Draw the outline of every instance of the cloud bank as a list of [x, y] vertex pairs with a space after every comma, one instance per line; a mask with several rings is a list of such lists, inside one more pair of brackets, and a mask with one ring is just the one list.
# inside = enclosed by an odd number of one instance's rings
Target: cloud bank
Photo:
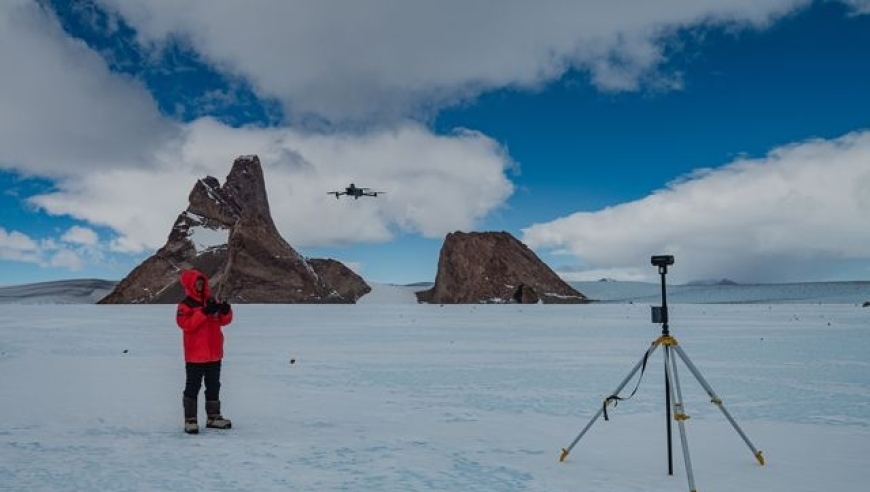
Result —
[[[671, 183], [665, 188], [643, 199], [595, 212], [582, 212], [524, 229], [523, 240], [533, 248], [554, 249], [559, 253], [576, 256], [586, 267], [570, 276], [586, 279], [609, 277], [631, 279], [650, 278], [657, 273], [649, 264], [649, 256], [655, 254], [675, 254], [677, 262], [670, 272], [679, 281], [725, 277], [745, 282], [768, 282], [806, 279], [824, 271], [840, 271], [845, 278], [850, 273], [842, 270], [851, 260], [870, 260], [870, 229], [866, 226], [870, 211], [870, 131], [851, 133], [836, 140], [815, 140], [777, 148], [761, 159], [741, 159], [721, 168], [698, 171]], [[851, 272], [865, 277], [869, 272]]]
[[82, 270], [88, 262], [99, 261], [104, 257], [97, 243], [98, 236], [93, 230], [77, 226], [72, 227], [62, 234], [59, 240], [49, 238], [35, 239], [18, 231], [8, 231], [0, 225], [0, 260], [9, 260], [26, 263], [30, 263], [45, 267], [58, 267], [73, 271]]
[[[207, 174], [223, 179], [236, 155], [257, 153], [264, 164], [272, 210], [279, 228], [291, 243], [302, 247], [387, 241], [399, 231], [437, 237], [456, 229], [469, 229], [506, 202], [514, 189], [508, 175], [516, 165], [501, 145], [485, 135], [462, 128], [446, 135], [435, 134], [419, 121], [443, 108], [497, 88], [536, 89], [574, 68], [589, 73], [590, 81], [603, 91], [637, 90], [646, 87], [680, 87], [679, 75], [659, 72], [665, 58], [662, 38], [678, 28], [713, 24], [760, 28], [809, 3], [802, 0], [695, 0], [583, 2], [492, 2], [448, 0], [428, 3], [381, 0], [362, 2], [162, 0], [95, 0], [137, 29], [139, 42], [156, 52], [175, 42], [187, 44], [219, 71], [248, 81], [260, 97], [280, 99], [289, 119], [276, 128], [232, 128], [208, 117], [182, 124], [161, 114], [149, 89], [136, 79], [111, 71], [103, 57], [65, 33], [49, 10], [30, 0], [0, 2], [0, 108], [0, 169], [53, 179], [55, 190], [29, 198], [29, 203], [43, 211], [114, 230], [110, 250], [140, 254], [161, 246], [194, 181]], [[525, 240], [539, 248], [558, 248], [577, 255], [591, 266], [622, 272], [644, 255], [672, 251], [696, 276], [731, 274], [753, 278], [763, 273], [786, 275], [794, 258], [828, 261], [862, 257], [856, 244], [867, 239], [855, 221], [860, 210], [866, 218], [866, 163], [850, 156], [864, 152], [867, 135], [855, 134], [833, 142], [815, 142], [779, 149], [762, 161], [737, 162], [724, 169], [691, 176], [642, 201], [527, 228]], [[33, 238], [6, 225], [0, 232], [0, 258], [75, 266], [108, 239], [79, 229], [62, 231], [57, 239]], [[325, 193], [353, 182], [388, 192], [375, 200], [336, 200]], [[867, 11], [867, 2], [852, 0], [854, 11]], [[317, 133], [302, 122], [321, 121]]]
[[390, 0], [347, 1], [341, 2], [264, 0], [237, 2], [150, 0], [98, 0], [106, 9], [121, 16], [137, 30], [141, 44], [158, 48], [179, 40], [189, 44], [211, 64], [250, 81], [260, 94], [282, 100], [287, 115], [298, 120], [310, 116], [332, 122], [389, 120], [433, 111], [492, 89], [508, 87], [534, 89], [561, 76], [568, 68], [586, 71], [597, 88], [607, 91], [635, 90], [643, 83], [678, 87], [676, 75], [657, 72], [664, 58], [661, 36], [678, 28], [702, 24], [721, 24], [760, 27], [810, 2], [803, 0], [671, 0], [652, 2], [634, 0], [584, 1], [545, 0], [533, 2], [519, 1], [444, 0], [436, 2], [405, 2]]
[[3, 72], [0, 81], [0, 166], [17, 170], [26, 175], [58, 177], [144, 163], [154, 147], [167, 139], [174, 131], [174, 124], [160, 115], [149, 92], [135, 80], [110, 72], [104, 60], [83, 43], [69, 38], [53, 17], [34, 2], [26, 0], [11, 0], [0, 3], [0, 58]]
[[[148, 91], [136, 80], [111, 72], [102, 58], [65, 34], [54, 17], [32, 2], [17, 0], [0, 5], [0, 50], [5, 70], [0, 85], [0, 167], [26, 175], [52, 177], [56, 186], [54, 191], [28, 198], [29, 203], [48, 214], [71, 217], [85, 223], [109, 227], [117, 233], [110, 246], [117, 252], [140, 253], [161, 247], [177, 214], [187, 206], [187, 195], [197, 179], [209, 174], [224, 180], [236, 155], [258, 153], [264, 165], [273, 215], [280, 230], [296, 246], [319, 246], [358, 242], [388, 241], [396, 232], [411, 232], [434, 238], [456, 229], [471, 228], [485, 215], [501, 206], [514, 190], [507, 174], [515, 165], [500, 145], [484, 135], [466, 129], [439, 136], [416, 122], [403, 119], [367, 132], [323, 134], [291, 128], [232, 128], [207, 117], [184, 124], [161, 117]], [[330, 201], [326, 191], [344, 188], [351, 182], [388, 192], [376, 200]], [[69, 237], [80, 243], [93, 239], [75, 232]], [[15, 231], [8, 231], [0, 240], [12, 245]]]
[[[112, 248], [120, 252], [135, 253], [154, 249], [164, 244], [173, 220], [187, 205], [187, 197], [197, 179], [209, 174], [223, 181], [235, 157], [256, 150], [263, 164], [272, 214], [280, 231], [294, 246], [307, 247], [357, 242], [381, 242], [389, 240], [397, 230], [421, 234], [427, 237], [439, 237], [455, 229], [472, 228], [477, 221], [503, 203], [514, 189], [505, 174], [512, 163], [497, 143], [479, 133], [465, 131], [446, 136], [437, 136], [417, 124], [409, 123], [389, 131], [342, 137], [299, 133], [289, 129], [235, 129], [211, 119], [202, 119], [185, 126], [182, 136], [156, 152], [148, 169], [120, 168], [58, 180], [57, 191], [29, 198], [32, 204], [54, 215], [66, 214], [96, 224], [108, 226], [119, 233]], [[336, 200], [326, 192], [341, 189], [351, 182], [386, 192], [376, 199]]]

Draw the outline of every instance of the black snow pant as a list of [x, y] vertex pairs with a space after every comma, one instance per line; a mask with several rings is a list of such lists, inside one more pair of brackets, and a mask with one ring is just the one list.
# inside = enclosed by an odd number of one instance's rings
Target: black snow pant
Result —
[[205, 382], [205, 397], [206, 401], [219, 401], [221, 361], [215, 361], [215, 362], [199, 363], [186, 362], [186, 385], [183, 393], [185, 397], [196, 400], [203, 381]]

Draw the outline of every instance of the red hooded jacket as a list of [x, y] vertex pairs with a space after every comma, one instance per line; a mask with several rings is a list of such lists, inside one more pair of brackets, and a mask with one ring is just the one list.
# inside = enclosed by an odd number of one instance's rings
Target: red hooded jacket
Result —
[[[207, 300], [212, 298], [207, 277], [199, 271], [193, 270], [186, 270], [181, 275], [181, 283], [185, 290], [187, 297], [178, 304], [176, 320], [183, 333], [183, 341], [185, 361], [197, 363], [220, 361], [223, 357], [223, 344], [224, 338], [221, 327], [227, 325], [232, 321], [233, 315], [231, 310], [226, 314], [217, 313], [208, 315], [202, 312]], [[200, 278], [204, 279], [204, 287], [202, 293], [196, 290], [196, 281]]]

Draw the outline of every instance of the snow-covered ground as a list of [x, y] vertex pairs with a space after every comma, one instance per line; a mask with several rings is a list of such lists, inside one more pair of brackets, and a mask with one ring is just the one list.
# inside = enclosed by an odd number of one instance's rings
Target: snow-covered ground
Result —
[[[662, 330], [650, 322], [648, 304], [449, 306], [386, 303], [347, 305], [237, 305], [235, 323], [227, 327], [222, 399], [233, 430], [182, 434], [181, 395], [183, 375], [180, 334], [174, 323], [174, 306], [5, 305], [0, 308], [0, 490], [21, 491], [275, 491], [298, 490], [395, 491], [662, 491], [689, 490], [675, 433], [675, 476], [667, 476], [661, 352], [655, 353], [636, 397], [611, 409], [610, 421], [599, 420], [561, 464], [558, 451], [569, 444]], [[762, 467], [684, 367], [680, 366], [690, 448], [698, 491], [818, 492], [828, 490], [863, 490], [870, 481], [870, 343], [869, 310], [854, 304], [674, 304], [670, 329], [768, 462]]]
[[410, 286], [387, 284], [370, 284], [372, 290], [357, 301], [358, 304], [417, 304], [416, 292], [426, 290], [430, 286]]

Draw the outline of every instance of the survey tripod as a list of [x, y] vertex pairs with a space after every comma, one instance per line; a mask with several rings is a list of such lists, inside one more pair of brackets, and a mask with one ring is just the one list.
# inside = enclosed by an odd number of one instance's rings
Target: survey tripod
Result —
[[[630, 399], [636, 392], [639, 386], [649, 358], [660, 345], [663, 349], [664, 359], [665, 395], [667, 435], [668, 473], [673, 476], [672, 432], [671, 427], [671, 406], [673, 406], [673, 418], [678, 424], [684, 461], [690, 492], [696, 492], [685, 426], [685, 422], [689, 417], [684, 411], [680, 384], [676, 360], [678, 356], [709, 396], [711, 400], [721, 411], [752, 452], [759, 464], [764, 466], [764, 458], [761, 451], [756, 449], [752, 443], [725, 407], [720, 399], [669, 331], [669, 325], [665, 276], [669, 265], [674, 264], [674, 257], [670, 255], [651, 256], [651, 263], [658, 268], [661, 279], [662, 306], [652, 306], [652, 322], [662, 324], [662, 334], [653, 343], [640, 360], [610, 396], [605, 399], [601, 407], [568, 447], [561, 450], [560, 462], [564, 462], [568, 455], [602, 414], [608, 421], [607, 408], [611, 405], [615, 406], [619, 401]], [[620, 391], [629, 383], [638, 371], [642, 372], [633, 393], [626, 397], [619, 396]]]

